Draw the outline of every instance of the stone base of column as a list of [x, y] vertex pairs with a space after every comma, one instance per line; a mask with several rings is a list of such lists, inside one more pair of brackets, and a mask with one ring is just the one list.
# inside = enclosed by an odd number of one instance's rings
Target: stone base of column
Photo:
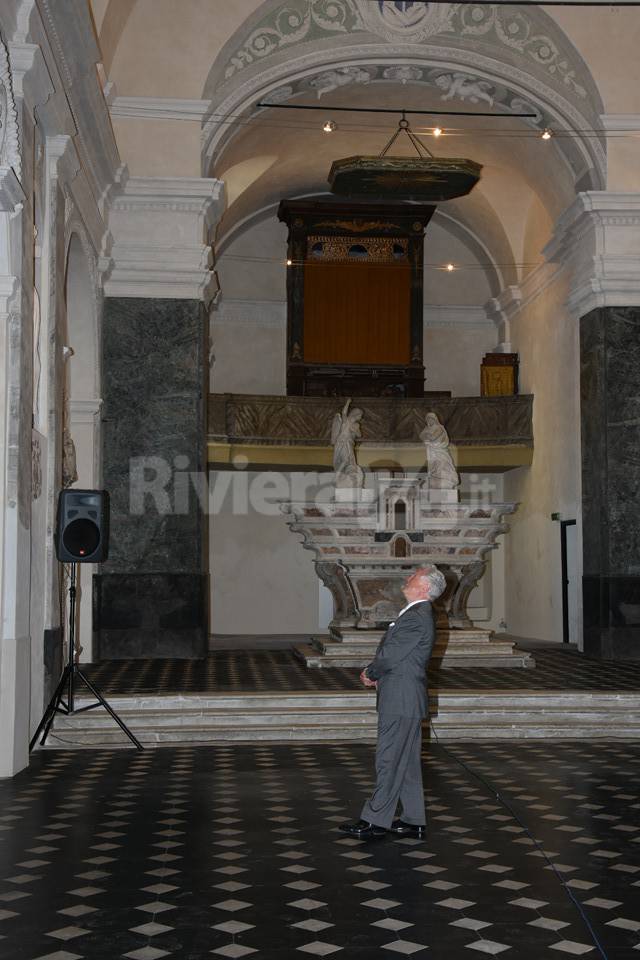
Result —
[[621, 660], [640, 660], [640, 576], [583, 576], [584, 653], [604, 659]]
[[44, 703], [45, 707], [50, 701], [55, 691], [61, 677], [63, 668], [62, 629], [58, 627], [44, 630]]
[[189, 573], [124, 573], [95, 575], [93, 581], [94, 659], [162, 658], [195, 659], [206, 657], [208, 648], [208, 575]]

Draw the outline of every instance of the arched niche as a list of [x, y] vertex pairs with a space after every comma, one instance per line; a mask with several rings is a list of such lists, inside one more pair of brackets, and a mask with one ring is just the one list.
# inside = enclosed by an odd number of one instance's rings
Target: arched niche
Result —
[[75, 400], [87, 400], [97, 397], [98, 375], [97, 327], [96, 318], [97, 311], [96, 296], [90, 263], [81, 236], [74, 231], [69, 238], [65, 275], [65, 298], [66, 308], [67, 344], [73, 351], [66, 364], [66, 376], [67, 398]]
[[[74, 445], [77, 479], [73, 485], [80, 488], [97, 489], [101, 487], [100, 451], [101, 447], [100, 420], [100, 389], [99, 334], [100, 297], [96, 280], [95, 255], [81, 227], [71, 225], [68, 234], [65, 273], [65, 347], [63, 363], [64, 393], [64, 406], [61, 429], [67, 428]], [[81, 659], [88, 662], [92, 657], [91, 576], [98, 569], [92, 565], [80, 564], [78, 574], [78, 608], [77, 633], [82, 650]]]

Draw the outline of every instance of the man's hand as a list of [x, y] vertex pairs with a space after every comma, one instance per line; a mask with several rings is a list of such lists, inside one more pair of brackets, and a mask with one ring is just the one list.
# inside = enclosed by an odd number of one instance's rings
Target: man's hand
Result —
[[363, 670], [360, 675], [360, 680], [365, 687], [372, 688], [377, 688], [377, 682], [369, 678], [366, 673], [366, 670]]

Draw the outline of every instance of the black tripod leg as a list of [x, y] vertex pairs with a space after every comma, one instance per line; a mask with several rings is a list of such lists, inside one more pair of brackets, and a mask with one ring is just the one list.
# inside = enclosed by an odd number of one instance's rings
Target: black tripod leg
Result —
[[44, 732], [41, 743], [44, 745], [57, 711], [64, 692], [65, 686], [70, 673], [70, 669], [68, 665], [64, 671], [57, 687], [37, 729], [30, 742], [29, 751], [32, 751], [39, 737], [40, 733], [44, 727]]
[[77, 669], [77, 674], [96, 698], [104, 707], [110, 715], [132, 742], [139, 750], [143, 750], [144, 748], [112, 708], [99, 691], [84, 674], [80, 669]]

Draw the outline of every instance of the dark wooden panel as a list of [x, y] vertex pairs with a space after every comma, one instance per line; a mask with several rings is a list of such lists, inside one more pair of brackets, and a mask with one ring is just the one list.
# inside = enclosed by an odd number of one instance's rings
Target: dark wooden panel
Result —
[[306, 263], [304, 282], [304, 362], [374, 364], [408, 364], [410, 359], [410, 314], [411, 270], [408, 264], [394, 265], [338, 262], [330, 263]]

